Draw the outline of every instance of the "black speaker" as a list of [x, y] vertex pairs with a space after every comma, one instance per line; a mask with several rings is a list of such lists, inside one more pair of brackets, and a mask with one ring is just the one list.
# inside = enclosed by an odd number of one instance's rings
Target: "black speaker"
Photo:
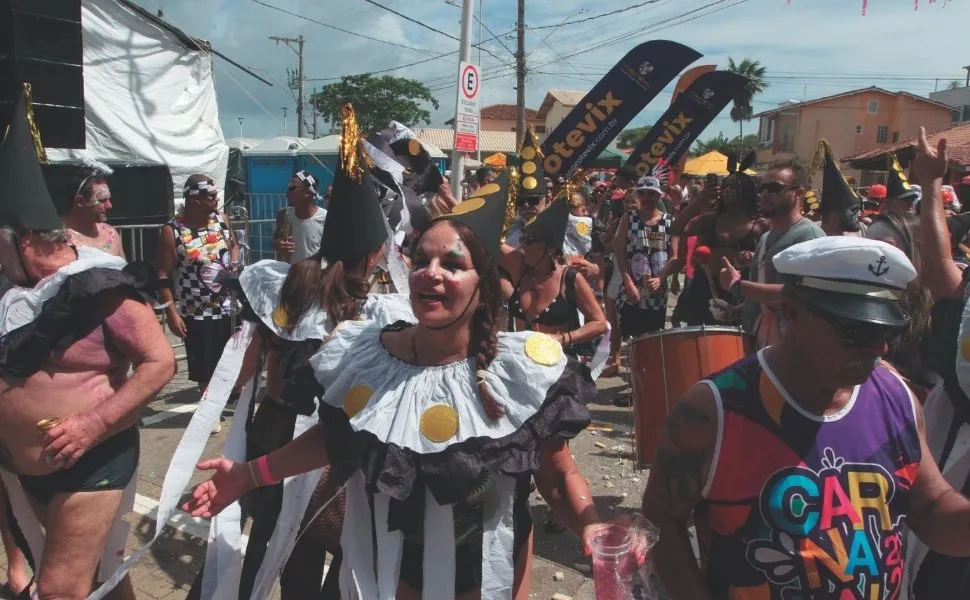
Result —
[[[158, 238], [159, 228], [174, 215], [174, 190], [172, 177], [169, 168], [164, 165], [136, 165], [121, 163], [108, 163], [114, 172], [106, 178], [111, 194], [112, 209], [108, 216], [108, 223], [120, 230], [126, 255], [131, 260], [138, 259], [153, 260]], [[41, 165], [48, 188], [60, 215], [68, 212], [73, 198], [76, 194], [79, 176], [90, 171], [84, 165], [73, 163]]]
[[85, 143], [83, 65], [83, 49], [80, 0], [0, 0], [0, 131], [5, 131], [22, 82], [31, 83], [35, 119], [45, 147], [84, 149]]

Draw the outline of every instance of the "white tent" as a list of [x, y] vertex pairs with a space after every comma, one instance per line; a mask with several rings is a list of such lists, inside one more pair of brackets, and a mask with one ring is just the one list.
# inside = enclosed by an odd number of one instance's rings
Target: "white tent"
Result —
[[263, 139], [255, 138], [233, 138], [225, 140], [229, 149], [237, 149], [245, 152], [255, 147], [264, 141]]
[[285, 136], [280, 136], [263, 141], [254, 147], [244, 152], [247, 155], [283, 155], [290, 154], [294, 155], [313, 140], [309, 138], [301, 138]]
[[212, 54], [202, 50], [185, 34], [125, 0], [82, 0], [82, 17], [86, 150], [50, 149], [47, 154], [52, 162], [76, 161], [89, 157], [104, 162], [130, 162], [168, 165], [172, 175], [176, 198], [180, 198], [185, 179], [195, 172], [209, 175], [223, 188], [229, 150], [221, 131], [212, 70]]
[[335, 155], [339, 153], [340, 139], [340, 135], [329, 135], [311, 141], [304, 146], [299, 154], [331, 155]]

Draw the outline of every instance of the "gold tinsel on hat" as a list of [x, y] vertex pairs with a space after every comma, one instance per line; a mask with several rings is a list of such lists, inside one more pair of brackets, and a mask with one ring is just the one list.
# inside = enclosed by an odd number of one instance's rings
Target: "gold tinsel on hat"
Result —
[[344, 173], [355, 180], [360, 181], [363, 170], [362, 165], [369, 160], [362, 150], [360, 142], [361, 138], [360, 128], [356, 119], [356, 115], [352, 104], [348, 103], [341, 108], [343, 116], [341, 138], [339, 146], [339, 157], [341, 167]]
[[827, 140], [823, 138], [818, 141], [816, 151], [807, 173], [808, 180], [811, 181], [823, 166], [825, 159], [826, 153], [832, 157], [833, 163], [838, 169], [838, 160]]
[[586, 172], [582, 169], [577, 169], [568, 179], [561, 189], [559, 197], [565, 199], [568, 203], [575, 193], [581, 193], [582, 187], [585, 180]]
[[502, 232], [501, 240], [504, 243], [507, 234], [515, 218], [517, 210], [517, 200], [519, 188], [520, 177], [520, 173], [515, 167], [511, 167], [508, 172], [507, 193], [507, 201], [506, 212]]
[[35, 145], [35, 149], [38, 159], [42, 163], [47, 163], [48, 159], [46, 152], [41, 140], [40, 133], [35, 121], [32, 103], [31, 84], [24, 82], [23, 84], [28, 126]]

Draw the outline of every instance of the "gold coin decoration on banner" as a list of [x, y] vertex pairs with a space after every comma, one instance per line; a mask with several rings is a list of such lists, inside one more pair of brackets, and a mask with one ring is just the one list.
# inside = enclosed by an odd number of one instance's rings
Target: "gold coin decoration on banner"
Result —
[[482, 197], [487, 196], [500, 191], [501, 187], [498, 183], [488, 183], [469, 194], [469, 199]]
[[274, 324], [279, 327], [285, 328], [289, 326], [288, 314], [285, 308], [281, 304], [273, 310], [271, 318]]
[[473, 198], [460, 203], [453, 208], [451, 212], [452, 215], [459, 215], [468, 213], [479, 209], [485, 204], [485, 200], [482, 198]]
[[360, 384], [354, 386], [349, 389], [344, 398], [343, 408], [348, 417], [352, 418], [362, 411], [369, 401], [373, 394], [373, 390], [367, 385]]
[[527, 339], [525, 345], [525, 354], [532, 360], [538, 364], [545, 366], [552, 366], [557, 364], [562, 359], [563, 353], [561, 345], [548, 335], [540, 333], [536, 333]]
[[524, 162], [521, 167], [522, 172], [528, 175], [535, 173], [537, 169], [535, 162]]
[[531, 190], [536, 188], [538, 184], [536, 178], [532, 176], [526, 176], [522, 181], [522, 186], [524, 189]]
[[422, 415], [420, 421], [420, 430], [423, 436], [432, 442], [439, 443], [447, 441], [456, 435], [458, 430], [458, 416], [456, 411], [450, 406], [443, 404], [437, 404], [427, 409]]
[[536, 157], [536, 153], [535, 149], [531, 146], [526, 146], [522, 148], [520, 153], [520, 157], [525, 160], [531, 160]]
[[411, 156], [417, 156], [421, 153], [422, 147], [420, 142], [416, 139], [411, 139], [408, 144], [408, 151]]
[[576, 224], [575, 229], [578, 234], [585, 237], [590, 235], [591, 231], [591, 226], [584, 221], [581, 221]]

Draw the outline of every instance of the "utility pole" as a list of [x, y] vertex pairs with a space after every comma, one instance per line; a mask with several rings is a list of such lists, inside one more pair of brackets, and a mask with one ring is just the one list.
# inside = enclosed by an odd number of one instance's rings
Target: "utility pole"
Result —
[[[482, 32], [483, 26], [483, 8], [484, 0], [479, 0], [478, 33], [478, 59], [477, 64], [480, 69], [482, 68], [482, 54], [483, 36]], [[477, 161], [481, 162], [481, 143], [479, 143], [477, 147], [476, 156]]]
[[317, 90], [315, 87], [313, 93], [311, 97], [311, 109], [313, 113], [313, 120], [312, 133], [313, 139], [317, 139], [318, 135], [318, 114], [313, 101], [317, 94]]
[[[459, 56], [459, 67], [461, 62], [470, 62], [472, 33], [472, 26], [474, 19], [474, 0], [463, 0]], [[461, 184], [464, 174], [464, 155], [456, 148], [452, 150], [451, 171], [451, 189], [454, 196], [460, 203], [462, 199], [462, 191]], [[456, 118], [454, 127], [457, 132], [458, 123]]]
[[[297, 106], [298, 136], [301, 138], [305, 136], [304, 111], [304, 85], [305, 81], [304, 66], [304, 38], [301, 34], [298, 38], [294, 38], [274, 36], [270, 36], [269, 39], [286, 45], [297, 54], [298, 58], [297, 88], [298, 92]], [[296, 47], [292, 46], [296, 43]]]
[[525, 123], [525, 79], [526, 75], [525, 54], [525, 27], [524, 23], [525, 15], [525, 0], [518, 0], [517, 37], [516, 69], [517, 81], [517, 117], [516, 122], [517, 144], [517, 149], [521, 147], [524, 139], [526, 126]]
[[963, 67], [967, 72], [966, 82], [965, 83], [965, 87], [970, 87], [970, 65]]
[[284, 106], [283, 108], [282, 106], [283, 116], [283, 131], [282, 135], [285, 136], [286, 134], [286, 123], [288, 107]]
[[240, 127], [239, 132], [239, 137], [242, 138], [243, 136], [243, 124], [245, 119], [242, 117], [238, 117], [239, 127]]

